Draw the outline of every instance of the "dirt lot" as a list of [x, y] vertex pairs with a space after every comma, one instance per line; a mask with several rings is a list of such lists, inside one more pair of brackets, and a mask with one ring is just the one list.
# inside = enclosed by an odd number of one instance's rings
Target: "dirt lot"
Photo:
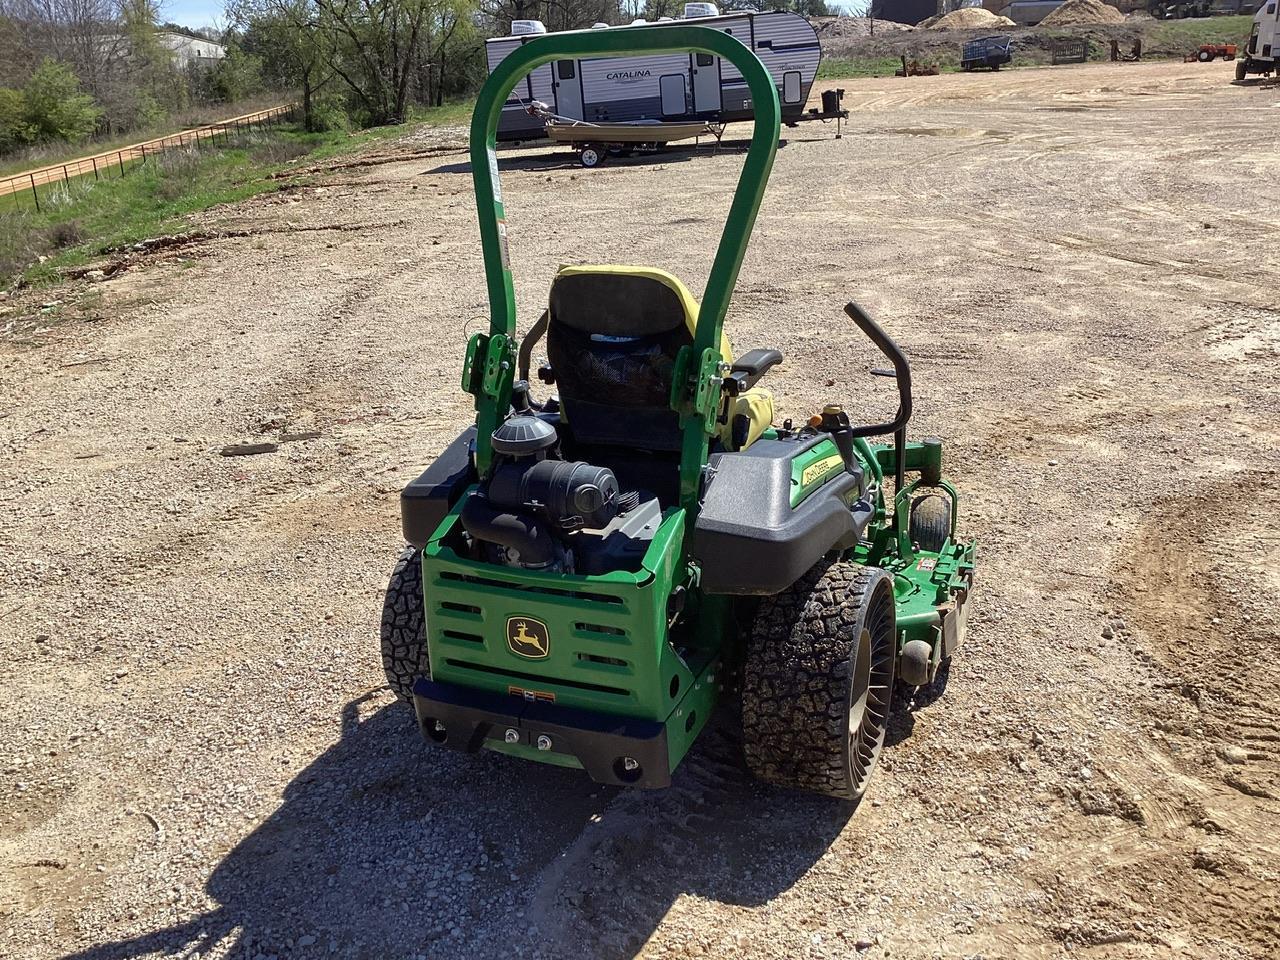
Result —
[[[330, 172], [324, 184], [209, 213], [202, 227], [247, 232], [136, 257], [133, 270], [1, 302], [0, 387], [0, 955], [8, 957], [756, 957], [1275, 957], [1280, 950], [1280, 786], [1276, 643], [1280, 630], [1280, 266], [1276, 92], [1230, 87], [1231, 65], [1179, 62], [844, 83], [854, 115], [839, 142], [825, 128], [788, 131], [729, 319], [738, 346], [777, 345], [788, 361], [772, 378], [782, 415], [801, 417], [833, 398], [872, 418], [891, 404], [886, 383], [864, 376], [872, 357], [840, 312], [856, 296], [899, 338], [916, 364], [917, 434], [941, 434], [981, 556], [975, 621], [940, 700], [897, 715], [873, 795], [859, 810], [762, 787], [746, 778], [728, 732], [709, 733], [665, 793], [618, 793], [556, 768], [428, 751], [383, 686], [376, 646], [382, 589], [399, 548], [397, 493], [469, 417], [457, 383], [465, 332], [483, 325], [486, 307], [467, 168], [454, 131], [407, 143], [398, 161]], [[531, 321], [560, 261], [669, 264], [700, 290], [741, 155], [676, 155], [582, 171], [541, 149], [511, 152], [505, 179], [520, 304]], [[226, 459], [217, 451], [233, 441], [278, 441], [277, 453]]]

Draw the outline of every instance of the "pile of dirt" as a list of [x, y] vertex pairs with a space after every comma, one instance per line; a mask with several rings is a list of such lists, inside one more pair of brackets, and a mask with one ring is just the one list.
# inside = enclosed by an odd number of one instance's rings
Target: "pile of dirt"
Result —
[[1068, 0], [1054, 10], [1041, 21], [1041, 26], [1060, 26], [1116, 24], [1125, 22], [1125, 16], [1116, 8], [1099, 0]]
[[971, 7], [956, 10], [942, 16], [929, 19], [919, 25], [923, 28], [941, 30], [981, 30], [998, 29], [1015, 26], [1014, 21], [1006, 17], [999, 16], [981, 7]]
[[873, 21], [865, 17], [840, 16], [813, 18], [810, 22], [820, 39], [843, 37], [865, 37], [881, 34], [914, 31], [915, 27], [908, 24], [877, 18]]

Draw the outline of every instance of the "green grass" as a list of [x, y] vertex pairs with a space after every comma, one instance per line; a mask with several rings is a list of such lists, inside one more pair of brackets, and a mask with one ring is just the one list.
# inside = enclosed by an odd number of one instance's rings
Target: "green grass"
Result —
[[[148, 162], [128, 168], [124, 177], [96, 182], [82, 179], [40, 191], [41, 211], [29, 206], [14, 210], [17, 201], [30, 202], [30, 193], [0, 199], [0, 207], [10, 207], [0, 214], [0, 281], [17, 277], [36, 284], [56, 279], [61, 268], [80, 265], [102, 254], [106, 248], [136, 242], [147, 237], [179, 230], [182, 216], [216, 204], [244, 199], [258, 193], [277, 189], [280, 183], [264, 177], [284, 165], [278, 161], [263, 162], [264, 151], [287, 141], [284, 134], [245, 138], [232, 147], [216, 150], [171, 150]], [[32, 264], [41, 255], [48, 259]]]
[[466, 125], [470, 123], [474, 101], [471, 97], [447, 102], [438, 107], [415, 108], [410, 118], [410, 124], [424, 123], [435, 126], [460, 125]]
[[288, 124], [234, 138], [228, 147], [169, 150], [144, 163], [126, 166], [126, 175], [95, 181], [92, 176], [39, 189], [40, 211], [35, 211], [30, 191], [0, 198], [0, 289], [17, 280], [35, 285], [55, 281], [63, 269], [80, 266], [102, 256], [106, 250], [184, 229], [184, 218], [191, 213], [279, 189], [288, 180], [272, 176], [302, 163], [354, 153], [373, 143], [394, 140], [420, 125], [444, 125], [464, 122], [470, 117], [470, 102], [417, 111], [408, 124], [351, 132], [308, 133]]
[[824, 57], [820, 63], [817, 75], [817, 81], [869, 77], [891, 76], [902, 66], [898, 57]]
[[[901, 57], [834, 57], [821, 60], [817, 76], [817, 80], [831, 80], [894, 76], [902, 67]], [[959, 55], [931, 49], [920, 53], [907, 53], [908, 63], [916, 59], [924, 66], [935, 66], [943, 73], [957, 72], [959, 68]]]
[[1145, 33], [1149, 40], [1143, 40], [1153, 51], [1168, 51], [1172, 54], [1188, 53], [1207, 43], [1235, 43], [1242, 46], [1250, 34], [1253, 16], [1226, 16], [1194, 19], [1162, 21], [1151, 25]]
[[76, 143], [64, 142], [43, 144], [21, 149], [0, 158], [0, 179], [15, 174], [117, 149], [121, 147], [172, 135], [184, 130], [271, 108], [288, 102], [287, 95], [267, 96], [231, 104], [197, 107], [172, 115], [162, 123], [116, 135], [102, 137]]

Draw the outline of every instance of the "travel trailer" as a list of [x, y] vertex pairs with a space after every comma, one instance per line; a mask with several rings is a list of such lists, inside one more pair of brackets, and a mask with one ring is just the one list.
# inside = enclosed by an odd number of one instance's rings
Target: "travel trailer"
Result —
[[[505, 104], [498, 132], [499, 140], [524, 140], [544, 137], [544, 121], [528, 113], [526, 108], [536, 100], [546, 104], [559, 117], [598, 123], [619, 123], [639, 120], [728, 122], [753, 119], [751, 97], [742, 75], [727, 61], [700, 52], [558, 61], [536, 68], [517, 86]], [[649, 25], [658, 27], [690, 23], [719, 29], [740, 39], [767, 66], [778, 88], [783, 124], [800, 121], [822, 55], [816, 33], [805, 18], [786, 12], [745, 12], [720, 15], [713, 3], [688, 3], [682, 19], [665, 19]], [[547, 32], [539, 21], [515, 21], [510, 36], [486, 40], [488, 72], [521, 45]], [[595, 25], [592, 29], [626, 30], [645, 21], [622, 26]]]

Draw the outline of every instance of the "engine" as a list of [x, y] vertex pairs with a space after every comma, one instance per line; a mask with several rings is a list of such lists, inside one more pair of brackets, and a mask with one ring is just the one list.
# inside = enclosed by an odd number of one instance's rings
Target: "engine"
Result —
[[481, 546], [484, 559], [528, 569], [575, 572], [576, 554], [598, 552], [602, 540], [601, 536], [575, 536], [581, 531], [615, 531], [619, 517], [638, 506], [637, 494], [622, 495], [615, 474], [606, 468], [560, 459], [557, 430], [550, 424], [534, 416], [520, 415], [509, 418], [492, 433], [493, 466], [478, 490], [467, 499], [459, 516], [464, 530]]

